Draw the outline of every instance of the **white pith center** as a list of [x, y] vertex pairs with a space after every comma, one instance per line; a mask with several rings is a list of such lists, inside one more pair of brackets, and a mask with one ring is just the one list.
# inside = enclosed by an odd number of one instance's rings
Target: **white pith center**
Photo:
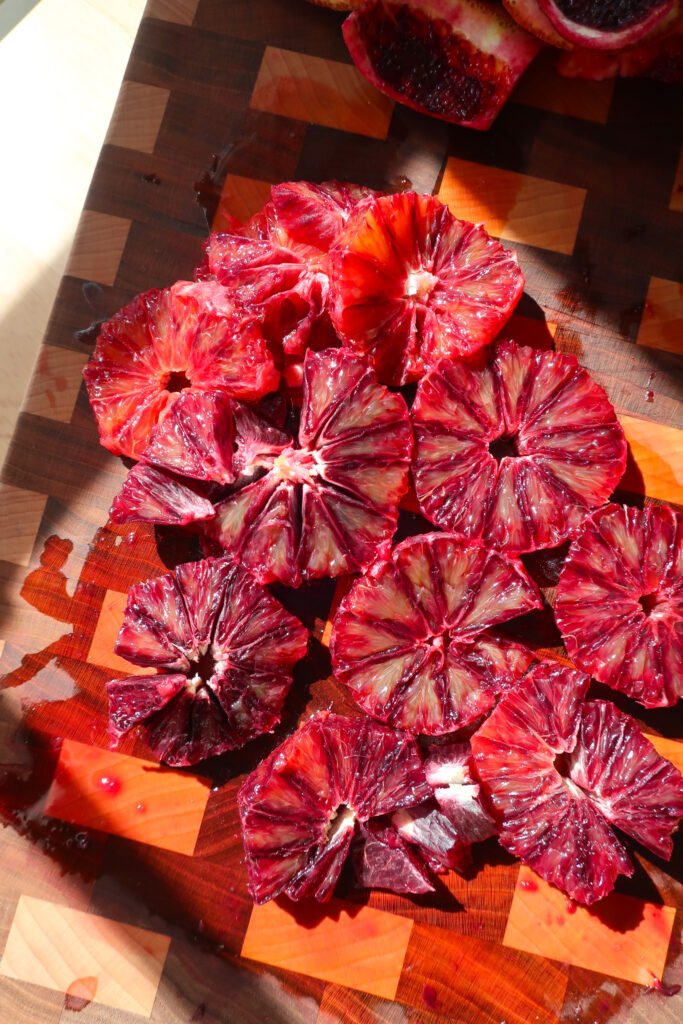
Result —
[[325, 835], [325, 844], [331, 844], [339, 834], [355, 827], [355, 812], [349, 807], [344, 805], [340, 805], [335, 812], [327, 825]]
[[313, 483], [313, 479], [320, 474], [321, 470], [318, 453], [307, 449], [296, 449], [290, 446], [280, 453], [275, 459], [272, 466], [272, 472], [282, 479], [303, 483]]
[[208, 678], [204, 678], [198, 671], [187, 677], [185, 690], [194, 696], [202, 686], [216, 678], [225, 674], [229, 665], [229, 655], [224, 651], [220, 651], [210, 644], [203, 644], [194, 652], [190, 653], [194, 656], [187, 655], [191, 662], [199, 662], [209, 652], [213, 658], [213, 666], [211, 674]]
[[438, 277], [425, 269], [409, 271], [406, 278], [404, 292], [405, 297], [410, 298], [416, 298], [423, 301], [428, 297], [438, 282]]

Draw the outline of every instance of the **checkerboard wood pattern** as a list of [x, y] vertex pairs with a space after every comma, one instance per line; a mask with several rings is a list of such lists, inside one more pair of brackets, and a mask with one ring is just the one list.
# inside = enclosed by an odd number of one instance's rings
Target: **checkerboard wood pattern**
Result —
[[[627, 501], [683, 503], [683, 202], [680, 91], [653, 82], [575, 83], [554, 77], [549, 53], [541, 55], [490, 132], [483, 134], [429, 120], [374, 93], [354, 70], [341, 38], [340, 16], [297, 0], [149, 0], [0, 485], [0, 576], [3, 584], [0, 635], [0, 816], [0, 1019], [33, 1024], [67, 1024], [78, 1010], [97, 1024], [300, 1022], [324, 1024], [475, 1022], [598, 1024], [612, 1020], [658, 1024], [679, 1020], [683, 996], [666, 998], [647, 987], [658, 976], [670, 986], [683, 981], [681, 839], [671, 866], [637, 850], [635, 876], [595, 909], [572, 912], [562, 897], [488, 841], [477, 853], [471, 877], [444, 876], [435, 895], [413, 899], [356, 889], [346, 874], [328, 907], [278, 903], [254, 909], [247, 894], [235, 797], [242, 776], [310, 711], [323, 706], [354, 710], [329, 675], [327, 614], [349, 581], [326, 582], [280, 597], [307, 622], [317, 640], [276, 734], [193, 772], [158, 769], [132, 737], [109, 751], [104, 683], [124, 668], [110, 650], [130, 584], [197, 555], [190, 542], [173, 543], [150, 528], [107, 524], [107, 511], [126, 469], [100, 446], [79, 373], [95, 342], [98, 324], [138, 292], [191, 276], [210, 218], [246, 217], [261, 205], [270, 183], [293, 177], [349, 179], [387, 190], [407, 186], [438, 194], [458, 214], [480, 220], [518, 249], [528, 288], [508, 331], [521, 342], [574, 353], [608, 391], [631, 443], [621, 495]], [[681, 763], [680, 715], [668, 710], [639, 716], [667, 755]], [[533, 621], [527, 639], [536, 649], [564, 655], [549, 615]], [[527, 559], [550, 601], [555, 580], [551, 555]], [[400, 529], [412, 530], [417, 515], [407, 500]]]

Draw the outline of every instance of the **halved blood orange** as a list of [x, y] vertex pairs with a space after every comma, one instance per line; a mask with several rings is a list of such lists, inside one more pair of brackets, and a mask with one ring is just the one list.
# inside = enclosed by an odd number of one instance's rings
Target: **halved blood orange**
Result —
[[417, 745], [410, 735], [393, 731], [364, 717], [354, 718], [322, 712], [311, 718], [284, 742], [246, 778], [238, 794], [250, 894], [257, 903], [263, 903], [283, 893], [295, 900], [311, 895], [322, 902], [329, 898], [339, 877], [357, 827], [372, 818], [425, 800], [432, 792], [426, 782]]
[[568, 652], [577, 665], [602, 682], [640, 701], [647, 707], [671, 706], [683, 695], [683, 516], [666, 506], [652, 506], [642, 510], [610, 504], [588, 517], [570, 549], [558, 583], [554, 613]]
[[170, 765], [187, 765], [244, 745], [247, 741], [272, 730], [279, 721], [285, 697], [291, 685], [293, 665], [306, 654], [308, 631], [266, 590], [257, 584], [248, 572], [228, 560], [208, 559], [179, 566], [174, 572], [139, 583], [130, 589], [123, 622], [115, 647], [116, 653], [137, 665], [153, 667], [159, 675], [136, 675], [107, 682], [111, 734], [117, 737], [138, 725], [153, 754]]
[[675, 0], [539, 0], [540, 7], [558, 32], [571, 43], [578, 46], [603, 50], [618, 49], [634, 44], [654, 29], [670, 13]]
[[236, 227], [234, 231], [212, 234], [206, 244], [206, 259], [196, 272], [197, 278], [218, 280], [238, 302], [258, 312], [264, 333], [273, 347], [287, 382], [294, 386], [301, 384], [301, 356], [307, 347], [318, 349], [339, 343], [328, 317], [329, 286], [327, 252], [355, 208], [377, 193], [367, 188], [339, 182], [317, 184], [302, 181], [284, 183], [271, 187], [271, 201], [242, 228]]
[[418, 379], [430, 365], [443, 357], [465, 356], [487, 344], [501, 330], [522, 295], [524, 279], [515, 254], [506, 250], [481, 227], [458, 219], [435, 197], [408, 192], [379, 198], [365, 203], [349, 220], [330, 253], [331, 275], [331, 316], [343, 343], [367, 356], [383, 382], [397, 386]]
[[581, 903], [590, 904], [608, 894], [619, 874], [631, 875], [634, 871], [626, 851], [611, 826], [636, 839], [659, 856], [671, 858], [672, 835], [683, 812], [683, 778], [675, 767], [659, 755], [632, 718], [605, 701], [584, 701], [589, 678], [581, 673], [555, 663], [542, 662], [533, 667], [517, 688], [507, 693], [471, 740], [476, 769], [499, 821], [501, 844], [544, 878]]
[[237, 448], [234, 464], [240, 475], [227, 497], [217, 503], [215, 518], [201, 525], [206, 538], [247, 567], [262, 584], [276, 580], [292, 586], [323, 576], [359, 571], [389, 551], [398, 516], [398, 503], [405, 490], [412, 443], [408, 412], [404, 399], [378, 383], [374, 373], [359, 356], [339, 348], [317, 353], [308, 350], [305, 357], [303, 399], [297, 438], [272, 426], [246, 410], [237, 426]]
[[346, 19], [343, 25], [344, 38], [356, 66], [373, 85], [392, 98], [415, 109], [448, 121], [473, 128], [486, 129], [490, 127], [518, 79], [542, 46], [537, 39], [523, 30], [497, 5], [469, 0], [369, 0]]
[[237, 399], [253, 401], [277, 387], [279, 378], [256, 316], [236, 307], [227, 290], [212, 282], [198, 283], [178, 282], [169, 289], [150, 291], [137, 297], [103, 326], [93, 354], [83, 371], [92, 408], [98, 424], [101, 444], [116, 454], [139, 458], [148, 442], [154, 427], [164, 418], [182, 390], [217, 390]]
[[520, 562], [454, 535], [431, 533], [407, 539], [392, 550], [390, 559], [376, 562], [343, 599], [334, 620], [330, 647], [334, 674], [367, 713], [395, 727], [425, 734], [451, 733], [491, 709], [500, 693], [516, 683], [535, 657], [521, 645], [494, 633], [491, 628], [542, 605], [538, 592]]
[[605, 393], [571, 355], [539, 351], [507, 341], [493, 345], [486, 358], [470, 361], [443, 361], [421, 380], [411, 412], [415, 441], [413, 476], [420, 509], [435, 525], [481, 540], [491, 547], [512, 552], [526, 552], [559, 544], [578, 529], [585, 515], [608, 499], [624, 471], [627, 453], [625, 436]]

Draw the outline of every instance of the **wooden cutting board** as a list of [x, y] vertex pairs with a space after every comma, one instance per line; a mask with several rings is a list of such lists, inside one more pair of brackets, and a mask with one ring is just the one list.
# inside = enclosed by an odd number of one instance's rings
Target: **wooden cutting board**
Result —
[[[30, 389], [21, 414], [0, 487], [0, 573], [2, 581], [0, 732], [0, 865], [0, 1019], [22, 1024], [66, 1024], [78, 1010], [97, 1024], [252, 1022], [503, 1022], [507, 1024], [680, 1021], [683, 995], [667, 998], [650, 987], [662, 975], [667, 986], [683, 981], [681, 838], [670, 866], [636, 848], [634, 877], [593, 910], [575, 909], [490, 841], [477, 851], [471, 877], [445, 876], [434, 896], [411, 899], [358, 891], [345, 875], [332, 903], [324, 907], [279, 903], [254, 909], [247, 895], [235, 796], [240, 779], [276, 741], [271, 737], [196, 773], [160, 769], [131, 738], [116, 753], [108, 751], [104, 683], [132, 669], [111, 652], [129, 585], [193, 556], [193, 550], [147, 529], [107, 525], [107, 509], [126, 472], [123, 464], [100, 447], [80, 375], [102, 320], [139, 292], [192, 275], [211, 215], [247, 217], [265, 201], [270, 183], [292, 178], [355, 180], [383, 190], [407, 187], [438, 194], [462, 217], [480, 221], [518, 249], [528, 288], [508, 330], [520, 341], [574, 353], [608, 391], [628, 435], [631, 454], [621, 496], [633, 503], [664, 501], [683, 507], [682, 358], [683, 342], [683, 173], [681, 161], [681, 90], [647, 81], [584, 83], [557, 79], [542, 53], [488, 134], [447, 126], [394, 104], [370, 89], [351, 64], [340, 34], [341, 17], [298, 0], [149, 0]], [[348, 705], [331, 678], [326, 647], [318, 642], [293, 688], [278, 741], [314, 708]], [[336, 584], [328, 582], [280, 596], [322, 640]], [[664, 754], [682, 763], [681, 715], [673, 710], [638, 714]], [[549, 616], [538, 616], [527, 639], [540, 649], [563, 652]], [[555, 567], [543, 554], [526, 561], [551, 598]]]

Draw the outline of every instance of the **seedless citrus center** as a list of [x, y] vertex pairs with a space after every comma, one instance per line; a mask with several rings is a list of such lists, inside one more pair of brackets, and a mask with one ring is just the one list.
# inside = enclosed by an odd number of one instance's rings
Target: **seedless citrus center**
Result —
[[273, 462], [272, 471], [282, 479], [303, 483], [311, 483], [314, 477], [320, 474], [319, 460], [316, 452], [306, 449], [298, 449], [290, 447], [280, 453]]
[[657, 588], [649, 593], [641, 595], [638, 600], [645, 616], [651, 619], [660, 619], [665, 618], [669, 609], [669, 604], [668, 597]]
[[415, 298], [421, 301], [425, 301], [429, 296], [439, 280], [437, 276], [424, 269], [420, 269], [409, 272], [406, 278], [404, 293], [405, 297], [410, 298]]
[[207, 688], [206, 684], [210, 682], [217, 676], [223, 675], [228, 668], [229, 660], [224, 652], [215, 652], [213, 646], [208, 646], [208, 648], [199, 650], [197, 658], [189, 661], [188, 677], [186, 687], [189, 692], [196, 694], [201, 688]]
[[340, 804], [332, 816], [326, 827], [325, 840], [329, 844], [339, 835], [355, 827], [355, 822], [356, 818], [355, 813], [351, 808], [344, 804]]
[[192, 387], [192, 384], [184, 371], [176, 371], [168, 374], [163, 386], [170, 393], [178, 393], [184, 390]]
[[489, 452], [496, 460], [499, 464], [504, 458], [511, 457], [517, 457], [519, 454], [516, 435], [503, 435], [490, 442], [488, 446]]

